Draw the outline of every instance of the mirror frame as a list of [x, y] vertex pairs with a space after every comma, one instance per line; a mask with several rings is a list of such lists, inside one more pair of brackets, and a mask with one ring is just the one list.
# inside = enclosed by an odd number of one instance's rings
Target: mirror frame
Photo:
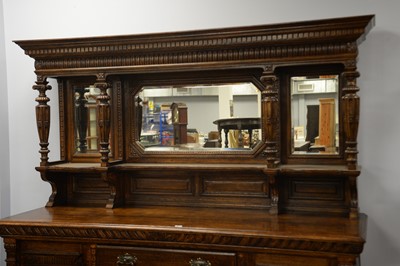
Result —
[[[258, 161], [263, 160], [261, 154], [265, 147], [265, 133], [263, 120], [265, 116], [261, 107], [261, 127], [262, 131], [261, 140], [252, 150], [197, 150], [163, 151], [145, 150], [139, 141], [139, 120], [133, 118], [137, 116], [135, 105], [136, 95], [143, 87], [150, 86], [178, 86], [204, 84], [215, 84], [238, 83], [246, 82], [251, 83], [262, 93], [265, 87], [260, 81], [260, 77], [262, 73], [262, 69], [254, 68], [247, 68], [243, 69], [222, 70], [204, 71], [195, 71], [151, 74], [143, 75], [131, 75], [125, 83], [126, 91], [127, 105], [129, 108], [129, 117], [126, 121], [129, 128], [129, 136], [127, 140], [127, 162], [146, 161], [165, 161], [172, 158], [177, 159], [195, 160], [200, 159], [212, 158], [216, 160], [228, 160], [237, 159], [249, 161]], [[190, 159], [186, 158], [190, 155]]]
[[[75, 106], [74, 108], [75, 102], [70, 99], [74, 99], [75, 88], [80, 87], [88, 87], [96, 82], [95, 78], [91, 76], [82, 76], [84, 77], [64, 78], [58, 78], [59, 100], [59, 109], [61, 156], [61, 160], [66, 160], [73, 162], [87, 162], [94, 159], [97, 160], [101, 157], [99, 152], [93, 152], [81, 153], [76, 151], [76, 147]], [[110, 158], [113, 160], [121, 160], [123, 157], [123, 134], [122, 117], [117, 112], [122, 109], [122, 90], [121, 81], [116, 77], [110, 77], [109, 81], [110, 85], [110, 105], [115, 107], [110, 108], [112, 118], [111, 122], [110, 141]]]
[[[40, 155], [40, 166], [49, 165], [48, 148], [50, 113], [46, 91], [52, 88], [48, 84], [47, 78], [65, 79], [86, 76], [95, 77], [97, 86], [103, 91], [98, 106], [101, 116], [100, 130], [101, 140], [100, 160], [91, 160], [91, 162], [100, 162], [101, 168], [111, 165], [108, 148], [111, 119], [134, 115], [125, 115], [123, 108], [117, 109], [120, 113], [111, 115], [109, 97], [104, 91], [108, 86], [109, 78], [115, 76], [122, 79], [124, 75], [145, 75], [150, 73], [157, 74], [167, 80], [168, 75], [176, 73], [213, 71], [217, 72], [256, 69], [263, 74], [258, 74], [253, 82], [258, 88], [264, 88], [262, 92], [263, 133], [268, 136], [263, 150], [258, 148], [253, 155], [242, 155], [250, 160], [243, 161], [236, 159], [242, 163], [258, 161], [270, 168], [278, 168], [280, 163], [295, 162], [342, 163], [352, 170], [357, 169], [357, 137], [359, 121], [359, 101], [357, 79], [359, 75], [357, 68], [358, 47], [374, 24], [374, 15], [359, 16], [241, 27], [162, 33], [64, 39], [15, 41], [35, 62], [36, 81], [32, 88], [39, 92], [36, 118], [39, 135]], [[277, 89], [280, 77], [277, 73], [278, 68], [293, 66], [309, 66], [315, 64], [340, 65], [342, 74], [341, 99], [340, 115], [345, 115], [340, 130], [342, 136], [344, 130], [346, 139], [341, 138], [341, 150], [338, 157], [330, 156], [324, 160], [304, 157], [298, 159], [290, 155], [280, 146], [285, 145], [285, 123], [281, 115], [288, 111], [280, 111], [282, 97]], [[146, 153], [142, 154], [140, 150], [130, 149], [129, 142], [131, 136], [126, 137], [122, 131], [127, 131], [127, 135], [132, 134], [126, 123], [117, 122], [119, 136], [115, 136], [118, 140], [118, 156], [112, 160], [129, 158], [130, 161], [136, 161], [159, 162], [160, 155], [151, 161]], [[226, 162], [235, 163], [226, 154], [223, 161], [220, 156], [198, 155], [192, 161], [207, 157], [202, 163]], [[61, 142], [62, 159], [66, 159], [66, 147]], [[70, 129], [61, 128], [59, 132], [66, 131], [70, 134]], [[60, 128], [72, 125], [60, 124]], [[173, 161], [165, 156], [164, 161]], [[214, 76], [214, 82], [221, 80]], [[343, 148], [346, 158], [343, 162]], [[266, 155], [262, 161], [260, 154]], [[139, 81], [147, 80], [139, 77]], [[196, 83], [194, 78], [191, 83]]]
[[[281, 158], [283, 164], [288, 164], [305, 163], [305, 161], [315, 163], [327, 163], [332, 164], [339, 163], [343, 164], [345, 161], [344, 157], [345, 145], [345, 138], [343, 124], [343, 105], [342, 100], [344, 83], [342, 79], [342, 74], [344, 70], [344, 66], [340, 64], [330, 64], [328, 65], [309, 65], [285, 67], [277, 69], [277, 72], [280, 77], [281, 107], [282, 135], [281, 148], [282, 154]], [[314, 76], [317, 75], [338, 75], [338, 105], [339, 145], [338, 153], [332, 154], [298, 154], [292, 153], [291, 140], [291, 129], [292, 125], [291, 116], [291, 78], [298, 76]]]

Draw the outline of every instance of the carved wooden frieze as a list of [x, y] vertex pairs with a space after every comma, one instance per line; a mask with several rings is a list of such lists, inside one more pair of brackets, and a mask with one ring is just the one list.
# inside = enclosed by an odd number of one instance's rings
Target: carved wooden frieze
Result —
[[15, 41], [24, 49], [26, 54], [34, 58], [36, 71], [45, 75], [71, 75], [77, 68], [81, 73], [84, 69], [89, 70], [101, 67], [108, 73], [124, 70], [128, 72], [143, 71], [143, 68], [166, 66], [179, 68], [183, 64], [193, 67], [206, 65], [210, 68], [233, 63], [238, 64], [262, 64], [267, 61], [281, 63], [289, 60], [310, 61], [310, 57], [317, 59], [323, 55], [325, 62], [330, 58], [334, 62], [343, 58], [356, 58], [357, 51], [355, 43], [359, 42], [369, 30], [373, 23], [373, 16], [364, 16], [280, 24], [196, 31], [103, 37], [45, 40]]
[[64, 226], [53, 226], [49, 227], [43, 226], [25, 226], [15, 225], [0, 228], [0, 234], [3, 236], [22, 236], [26, 235], [47, 238], [51, 239], [56, 238], [71, 238], [82, 239], [94, 241], [117, 241], [138, 242], [143, 241], [147, 242], [151, 241], [164, 242], [170, 244], [174, 243], [179, 245], [186, 244], [206, 244], [241, 247], [252, 247], [263, 248], [299, 250], [319, 252], [323, 252], [328, 250], [333, 253], [341, 253], [358, 254], [362, 252], [363, 246], [363, 240], [353, 242], [324, 240], [320, 238], [314, 240], [312, 239], [292, 238], [255, 235], [233, 234], [219, 232], [218, 234], [214, 232], [209, 234], [202, 232], [194, 232], [174, 230], [155, 230], [139, 228], [130, 229], [126, 227], [114, 228], [92, 228]]

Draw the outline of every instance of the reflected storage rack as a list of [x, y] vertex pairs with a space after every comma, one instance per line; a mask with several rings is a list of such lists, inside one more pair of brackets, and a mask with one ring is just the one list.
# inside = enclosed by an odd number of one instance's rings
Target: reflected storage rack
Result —
[[[244, 27], [152, 34], [64, 39], [15, 41], [34, 60], [37, 79], [33, 87], [37, 92], [36, 120], [39, 134], [40, 164], [36, 169], [43, 180], [51, 184], [52, 192], [45, 207], [3, 219], [0, 223], [0, 234], [4, 240], [8, 265], [247, 265], [295, 265], [300, 266], [319, 265], [334, 266], [357, 265], [365, 242], [366, 215], [358, 212], [357, 179], [360, 173], [357, 161], [357, 143], [359, 108], [357, 59], [358, 47], [374, 24], [374, 15]], [[161, 151], [147, 150], [141, 142], [142, 110], [138, 93], [144, 86], [200, 84], [224, 84], [250, 81], [261, 93], [261, 140], [253, 149], [175, 150]], [[339, 76], [338, 101], [339, 144], [335, 154], [297, 154], [292, 152], [290, 94], [291, 76], [335, 75]], [[76, 148], [78, 133], [75, 114], [75, 90], [76, 86], [97, 88], [96, 107], [98, 149], [94, 152]], [[61, 161], [49, 162], [49, 152], [50, 108], [46, 92], [51, 89], [48, 78], [58, 79]], [[84, 144], [84, 129], [79, 136]]]

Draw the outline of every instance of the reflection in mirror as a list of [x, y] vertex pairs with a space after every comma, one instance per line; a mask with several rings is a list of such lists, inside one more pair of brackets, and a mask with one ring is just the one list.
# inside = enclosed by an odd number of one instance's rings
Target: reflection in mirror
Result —
[[75, 119], [75, 145], [77, 153], [83, 153], [98, 152], [99, 150], [98, 127], [97, 123], [96, 100], [97, 96], [100, 94], [100, 90], [92, 86], [87, 87], [74, 87]]
[[[153, 151], [206, 150], [250, 150], [261, 140], [261, 126], [260, 119], [261, 115], [260, 92], [252, 83], [236, 83], [232, 84], [171, 86], [149, 86], [143, 87], [137, 96], [137, 103], [140, 110], [135, 113], [142, 113], [140, 144], [146, 150]], [[249, 125], [249, 118], [253, 124]]]
[[291, 135], [292, 142], [291, 149], [293, 154], [337, 154], [339, 149], [338, 86], [338, 75], [326, 75], [324, 76], [315, 76], [309, 77], [305, 76], [291, 77], [291, 127], [292, 131]]

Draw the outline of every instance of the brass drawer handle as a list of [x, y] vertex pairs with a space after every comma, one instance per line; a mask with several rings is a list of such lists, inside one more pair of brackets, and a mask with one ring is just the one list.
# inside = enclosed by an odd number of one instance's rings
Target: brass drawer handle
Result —
[[120, 255], [117, 258], [117, 265], [127, 265], [134, 266], [137, 260], [137, 257], [135, 256], [130, 255], [129, 253], [124, 253], [126, 254]]
[[198, 259], [193, 260], [195, 259], [191, 259], [189, 262], [190, 266], [211, 266], [211, 263], [208, 261], [202, 259], [200, 258], [196, 258]]

